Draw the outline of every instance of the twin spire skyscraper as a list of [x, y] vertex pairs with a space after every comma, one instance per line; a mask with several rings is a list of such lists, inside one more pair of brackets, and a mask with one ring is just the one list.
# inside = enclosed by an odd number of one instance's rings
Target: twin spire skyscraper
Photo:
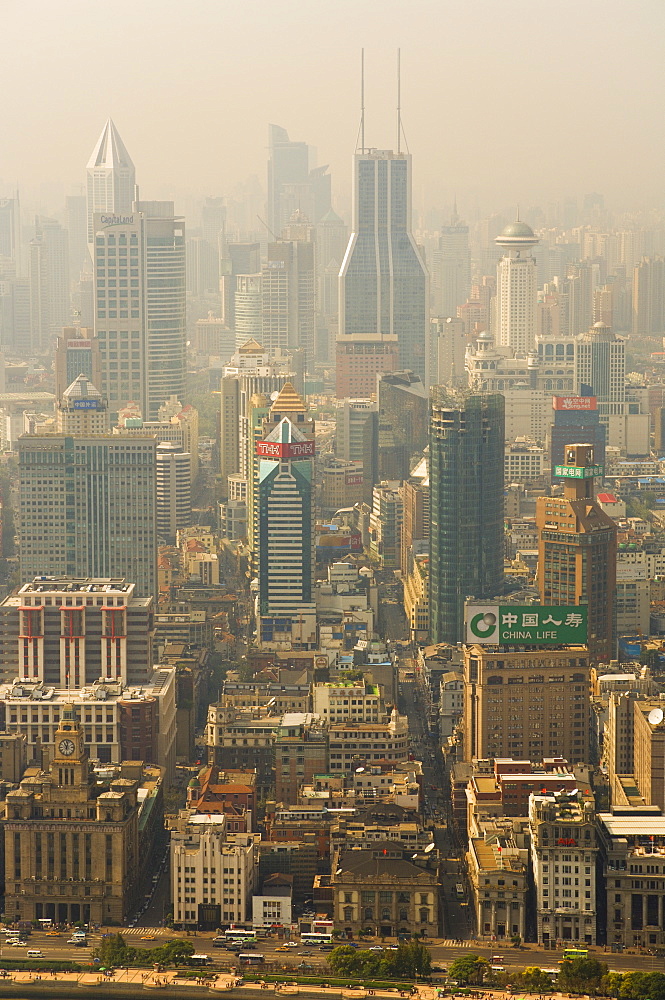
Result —
[[363, 347], [372, 354], [377, 351], [376, 337], [397, 339], [400, 368], [413, 370], [425, 383], [427, 375], [427, 352], [429, 281], [428, 272], [412, 234], [412, 157], [400, 150], [401, 114], [398, 71], [398, 151], [365, 148], [364, 105], [364, 57], [361, 105], [361, 145], [353, 160], [353, 210], [352, 231], [339, 276], [339, 341], [358, 340], [358, 365], [362, 365]]

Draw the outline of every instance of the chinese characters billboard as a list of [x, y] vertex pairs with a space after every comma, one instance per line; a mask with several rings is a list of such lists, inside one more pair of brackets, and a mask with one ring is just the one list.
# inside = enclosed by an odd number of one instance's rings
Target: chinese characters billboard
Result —
[[587, 606], [555, 606], [477, 605], [473, 604], [466, 607], [466, 643], [517, 645], [574, 645], [585, 644], [587, 640]]
[[597, 409], [597, 397], [593, 396], [553, 396], [553, 407], [555, 410], [580, 411], [589, 411]]
[[554, 476], [560, 478], [570, 478], [585, 479], [597, 477], [604, 477], [604, 466], [596, 465], [585, 467], [579, 466], [557, 465], [554, 468]]

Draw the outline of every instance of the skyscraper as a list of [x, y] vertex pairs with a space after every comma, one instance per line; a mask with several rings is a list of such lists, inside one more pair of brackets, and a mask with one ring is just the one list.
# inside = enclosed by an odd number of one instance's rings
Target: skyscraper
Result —
[[588, 647], [592, 662], [608, 662], [615, 656], [615, 607], [617, 530], [615, 522], [602, 509], [594, 497], [594, 477], [601, 474], [595, 464], [593, 446], [589, 444], [572, 444], [566, 447], [564, 464], [555, 473], [564, 483], [564, 497], [542, 497], [537, 500], [536, 521], [539, 537], [538, 568], [537, 580], [541, 603], [545, 605], [586, 605], [588, 609]]
[[534, 350], [537, 327], [537, 263], [530, 250], [539, 242], [530, 226], [519, 220], [506, 226], [500, 235], [495, 238], [495, 243], [505, 251], [497, 266], [496, 339], [498, 344], [510, 347], [516, 352], [524, 354]]
[[87, 165], [87, 220], [88, 244], [93, 242], [93, 220], [95, 213], [120, 216], [131, 215], [133, 202], [137, 196], [134, 165], [112, 120], [108, 118]]
[[270, 124], [269, 129], [268, 195], [268, 227], [274, 237], [280, 237], [283, 228], [295, 212], [302, 212], [315, 224], [331, 209], [331, 181], [327, 165], [312, 167], [313, 152], [305, 142], [291, 141], [286, 130], [280, 126]]
[[186, 350], [185, 232], [183, 218], [175, 216], [173, 202], [136, 202], [129, 216], [94, 214], [95, 332], [99, 342], [102, 370], [102, 391], [108, 400], [111, 412], [116, 412], [130, 400], [138, 402], [144, 418], [155, 419], [160, 406], [170, 395], [185, 396]]
[[22, 580], [30, 580], [37, 576], [104, 577], [121, 577], [136, 584], [136, 595], [144, 597], [156, 595], [155, 454], [156, 438], [104, 434], [70, 435], [63, 432], [41, 435], [22, 435], [18, 442], [20, 498], [20, 567]]
[[314, 243], [298, 240], [283, 240], [268, 244], [268, 259], [262, 270], [262, 343], [272, 357], [299, 348], [305, 353], [305, 370], [313, 365], [316, 321], [316, 296], [314, 254]]
[[176, 442], [162, 441], [157, 444], [156, 459], [156, 511], [158, 540], [164, 544], [175, 544], [177, 531], [190, 525], [192, 512], [191, 503], [191, 457]]
[[434, 298], [435, 315], [442, 318], [457, 317], [457, 307], [466, 303], [471, 287], [471, 258], [469, 242], [469, 227], [459, 219], [455, 209], [450, 224], [441, 228], [438, 250], [434, 251], [433, 268]]
[[63, 327], [57, 340], [55, 355], [55, 391], [56, 401], [80, 374], [85, 375], [89, 381], [97, 385], [101, 385], [101, 369], [98, 343], [91, 328], [80, 327]]
[[63, 326], [67, 325], [70, 319], [69, 255], [67, 231], [55, 220], [39, 216], [35, 220], [35, 237], [30, 241], [29, 252], [32, 346], [37, 351], [49, 348], [51, 337], [55, 336]]
[[339, 337], [351, 334], [397, 335], [400, 354], [400, 368], [413, 370], [424, 382], [426, 375], [426, 346], [428, 327], [428, 273], [411, 231], [411, 154], [373, 149], [354, 155], [352, 231], [340, 273]]
[[[315, 569], [314, 498], [313, 481], [314, 459], [314, 421], [307, 416], [305, 404], [288, 382], [272, 404], [268, 418], [264, 423], [264, 436], [257, 443], [258, 469], [258, 603], [261, 625], [261, 642], [272, 641], [278, 633], [294, 633], [290, 621], [302, 621], [304, 615], [313, 612]], [[301, 636], [298, 642], [307, 641]]]
[[432, 641], [455, 643], [463, 640], [464, 601], [467, 597], [490, 598], [501, 592], [503, 575], [504, 453], [504, 400], [501, 394], [457, 392], [436, 386], [432, 391], [430, 417], [430, 626]]

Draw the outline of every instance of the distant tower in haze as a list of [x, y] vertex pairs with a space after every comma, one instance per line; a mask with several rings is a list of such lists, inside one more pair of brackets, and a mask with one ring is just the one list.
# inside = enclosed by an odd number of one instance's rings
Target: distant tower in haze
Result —
[[450, 224], [442, 227], [438, 247], [433, 256], [433, 274], [435, 315], [442, 318], [457, 317], [457, 307], [466, 303], [471, 287], [471, 259], [469, 241], [469, 227], [458, 218], [456, 206]]
[[95, 213], [119, 215], [130, 215], [136, 194], [135, 171], [134, 165], [112, 120], [108, 118], [87, 165], [87, 227], [88, 243], [91, 244], [93, 239], [93, 217]]
[[530, 226], [519, 220], [508, 225], [494, 241], [505, 251], [497, 266], [496, 341], [499, 345], [508, 346], [518, 353], [525, 354], [534, 349], [537, 329], [537, 263], [530, 251], [539, 241]]
[[352, 334], [397, 336], [401, 368], [413, 370], [424, 382], [426, 375], [426, 345], [428, 325], [428, 273], [411, 231], [411, 154], [371, 149], [354, 155], [352, 231], [340, 272], [339, 338]]

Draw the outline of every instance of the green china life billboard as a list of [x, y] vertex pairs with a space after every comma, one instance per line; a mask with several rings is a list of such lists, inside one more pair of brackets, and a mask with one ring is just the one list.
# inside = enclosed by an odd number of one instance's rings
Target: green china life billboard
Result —
[[587, 643], [587, 606], [547, 606], [487, 605], [469, 604], [466, 608], [466, 643], [510, 645], [578, 645]]

